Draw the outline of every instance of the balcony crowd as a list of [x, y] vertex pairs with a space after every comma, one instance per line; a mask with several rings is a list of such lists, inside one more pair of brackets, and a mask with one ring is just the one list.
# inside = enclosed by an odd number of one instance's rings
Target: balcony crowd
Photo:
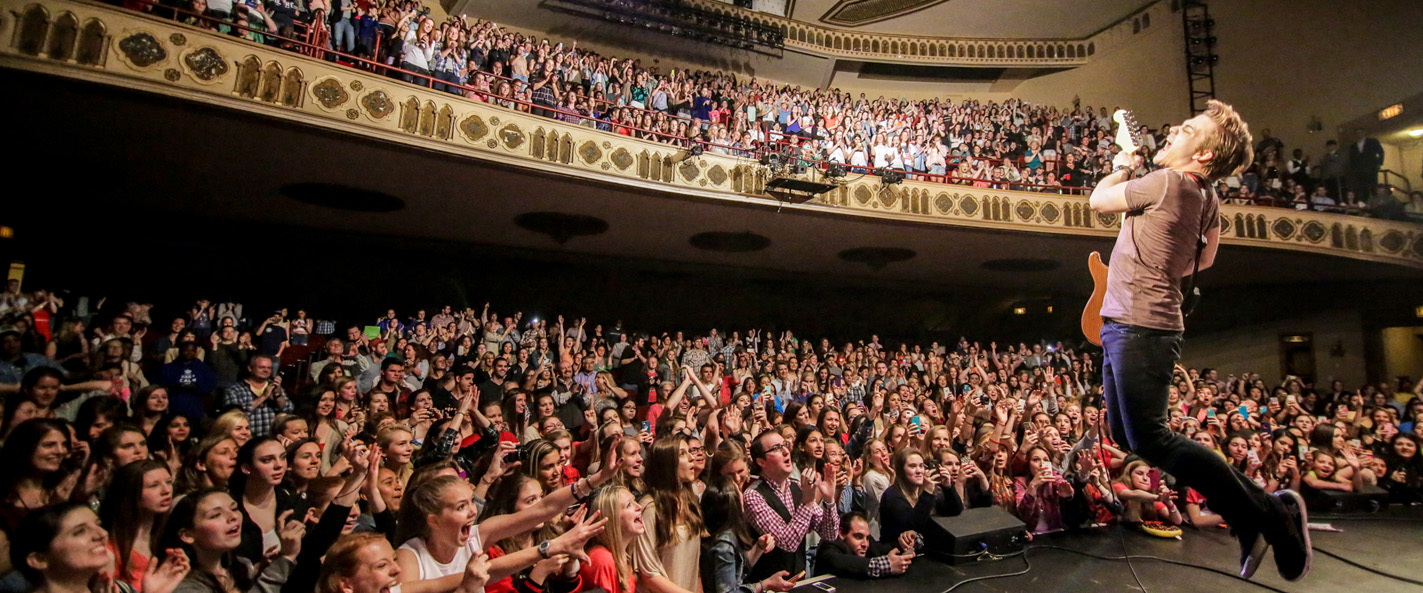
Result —
[[[607, 319], [560, 316], [540, 320], [510, 309], [441, 307], [337, 325], [299, 310], [254, 311], [237, 303], [197, 302], [182, 311], [21, 289], [13, 280], [0, 295], [0, 391], [5, 392], [0, 457], [0, 530], [9, 552], [0, 556], [0, 591], [69, 591], [91, 586], [152, 593], [175, 591], [478, 592], [787, 591], [799, 574], [892, 579], [943, 546], [946, 535], [933, 518], [994, 506], [1016, 515], [1038, 536], [1111, 524], [1186, 527], [1185, 538], [1206, 537], [1222, 525], [1207, 499], [1121, 449], [1104, 429], [1098, 355], [1072, 341], [1007, 344], [989, 338], [893, 345], [873, 336], [844, 343], [755, 328], [641, 330]], [[1297, 377], [1267, 378], [1248, 369], [1177, 368], [1170, 394], [1170, 428], [1212, 449], [1266, 490], [1301, 489], [1312, 505], [1327, 509], [1347, 493], [1405, 504], [1423, 502], [1423, 389], [1406, 380], [1356, 386]]]
[[[522, 111], [639, 138], [750, 158], [774, 152], [823, 171], [834, 163], [857, 175], [899, 171], [909, 177], [986, 188], [1085, 194], [1112, 166], [1114, 126], [1109, 107], [1074, 104], [1070, 107], [1041, 106], [1015, 99], [997, 102], [871, 98], [830, 89], [809, 89], [715, 71], [649, 68], [636, 59], [605, 56], [576, 44], [525, 35], [464, 15], [439, 22], [415, 0], [160, 0], [165, 6], [144, 4], [153, 0], [125, 0], [135, 8], [176, 15], [192, 24], [378, 71], [417, 84]], [[1288, 148], [1265, 130], [1254, 163], [1243, 175], [1220, 181], [1219, 194], [1229, 202], [1370, 215], [1395, 219], [1423, 216], [1423, 191], [1395, 200], [1392, 186], [1376, 181], [1383, 156], [1376, 140], [1354, 148], [1331, 142], [1318, 159], [1310, 159], [1303, 147]], [[1143, 173], [1169, 128], [1140, 128]]]

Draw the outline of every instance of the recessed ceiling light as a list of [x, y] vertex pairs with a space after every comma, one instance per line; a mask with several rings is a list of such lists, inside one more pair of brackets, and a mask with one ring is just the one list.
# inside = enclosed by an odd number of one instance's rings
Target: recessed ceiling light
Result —
[[1416, 138], [1423, 137], [1423, 128], [1417, 128], [1407, 132], [1409, 136]]

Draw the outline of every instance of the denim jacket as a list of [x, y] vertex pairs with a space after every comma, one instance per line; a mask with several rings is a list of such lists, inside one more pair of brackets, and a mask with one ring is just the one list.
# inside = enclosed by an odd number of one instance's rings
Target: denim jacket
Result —
[[704, 539], [700, 558], [701, 566], [700, 571], [703, 593], [753, 593], [753, 586], [742, 583], [749, 570], [747, 559], [742, 546], [730, 529], [722, 531], [715, 539]]

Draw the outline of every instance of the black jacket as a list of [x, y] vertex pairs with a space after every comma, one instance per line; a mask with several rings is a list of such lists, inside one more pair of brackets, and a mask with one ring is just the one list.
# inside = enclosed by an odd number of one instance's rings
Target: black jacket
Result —
[[838, 577], [861, 579], [874, 578], [869, 575], [870, 559], [886, 555], [895, 547], [871, 539], [866, 557], [854, 554], [843, 540], [835, 541], [822, 541], [818, 547], [815, 567], [817, 572], [823, 574], [832, 574]]

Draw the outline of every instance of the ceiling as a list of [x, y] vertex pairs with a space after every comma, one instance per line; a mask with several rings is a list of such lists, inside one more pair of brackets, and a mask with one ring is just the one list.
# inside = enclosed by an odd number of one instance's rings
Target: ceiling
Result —
[[[137, 93], [3, 70], [0, 82], [11, 90], [4, 102], [14, 117], [9, 138], [25, 139], [25, 149], [12, 154], [12, 168], [40, 184], [43, 201], [25, 201], [9, 213], [24, 216], [100, 217], [120, 234], [146, 228], [155, 215], [186, 222], [163, 232], [202, 233], [203, 221], [249, 222], [381, 236], [496, 246], [528, 254], [547, 253], [651, 261], [794, 276], [834, 277], [849, 282], [982, 289], [1028, 298], [1091, 292], [1083, 260], [1091, 250], [1110, 251], [1110, 237], [1051, 236], [869, 220], [826, 211], [778, 210], [774, 202], [752, 204], [691, 197], [528, 172], [320, 130], [241, 113]], [[1423, 278], [1423, 272], [1390, 265], [1295, 252], [1225, 246], [1207, 285], [1252, 285]], [[291, 199], [282, 188], [305, 183], [327, 183], [365, 190], [360, 198], [381, 212], [354, 212]], [[515, 221], [537, 211], [591, 216], [607, 224], [586, 226], [597, 232], [558, 242]], [[708, 250], [692, 237], [707, 232], [760, 235], [770, 242], [762, 249]], [[890, 248], [893, 256], [910, 258], [876, 267], [865, 262], [865, 249]], [[999, 272], [991, 262], [1006, 259], [1037, 260]], [[381, 193], [404, 202], [392, 209]]]
[[[1152, 4], [1154, 0], [804, 0], [794, 0], [791, 17], [799, 21], [868, 32], [931, 36], [1026, 39], [1055, 38], [1079, 39], [1091, 35]], [[851, 21], [863, 23], [854, 26]]]

